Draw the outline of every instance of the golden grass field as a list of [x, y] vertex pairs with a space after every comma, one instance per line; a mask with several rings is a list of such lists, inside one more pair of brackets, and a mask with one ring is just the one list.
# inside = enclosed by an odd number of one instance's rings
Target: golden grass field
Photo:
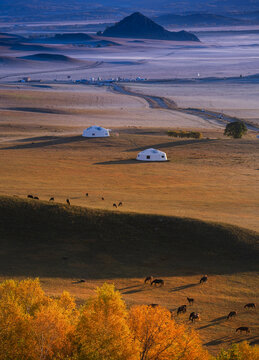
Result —
[[[70, 199], [71, 204], [96, 209], [113, 210], [112, 203], [122, 201], [124, 205], [116, 212], [132, 212], [187, 217], [236, 225], [255, 231], [259, 231], [258, 212], [258, 177], [259, 143], [254, 132], [249, 132], [241, 141], [223, 137], [223, 129], [196, 126], [195, 117], [189, 117], [187, 121], [193, 121], [192, 129], [197, 129], [203, 133], [203, 140], [185, 140], [168, 138], [166, 131], [173, 128], [181, 128], [181, 119], [165, 110], [149, 109], [143, 100], [113, 94], [94, 89], [81, 94], [77, 92], [29, 91], [2, 89], [0, 93], [0, 194], [25, 198], [30, 193], [44, 201], [54, 196], [56, 202], [65, 203], [66, 198]], [[41, 276], [42, 285], [49, 295], [57, 295], [66, 289], [77, 297], [78, 301], [82, 301], [92, 294], [95, 287], [102, 284], [105, 279], [109, 282], [114, 282], [128, 304], [157, 303], [172, 309], [186, 303], [186, 296], [195, 297], [195, 303], [192, 308], [201, 312], [201, 321], [193, 325], [199, 332], [209, 351], [215, 354], [221, 347], [246, 338], [252, 343], [258, 342], [258, 310], [245, 311], [243, 307], [246, 302], [256, 302], [258, 279], [251, 271], [237, 271], [225, 273], [220, 268], [218, 274], [209, 274], [209, 282], [203, 286], [196, 285], [201, 275], [189, 273], [164, 276], [166, 284], [164, 288], [151, 289], [149, 285], [143, 286], [143, 277], [115, 276], [89, 279], [84, 284], [73, 284], [74, 277], [69, 278]], [[134, 161], [138, 152], [151, 146], [166, 152], [169, 160], [165, 163], [143, 163]], [[89, 125], [98, 123], [113, 129], [112, 137], [104, 139], [86, 139], [81, 137], [82, 130]], [[250, 335], [235, 335], [235, 327], [250, 325], [252, 331]], [[227, 321], [223, 318], [232, 310], [238, 310], [238, 318]], [[112, 258], [103, 254], [103, 262], [108, 266]], [[178, 316], [178, 321], [187, 322], [188, 315]], [[158, 126], [160, 114], [166, 126]], [[5, 273], [1, 278], [8, 278]], [[12, 268], [12, 277], [15, 272]]]

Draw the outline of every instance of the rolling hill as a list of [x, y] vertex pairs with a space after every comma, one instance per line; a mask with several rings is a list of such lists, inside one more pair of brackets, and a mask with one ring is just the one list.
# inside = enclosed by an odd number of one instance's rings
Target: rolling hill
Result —
[[153, 21], [139, 12], [136, 12], [126, 17], [119, 22], [114, 25], [107, 28], [101, 35], [107, 37], [135, 38], [157, 39], [162, 40], [185, 41], [193, 41], [197, 42], [200, 40], [193, 34], [185, 31], [175, 32], [171, 32], [166, 30], [161, 26], [157, 24]]
[[133, 213], [122, 213], [111, 211], [92, 210], [85, 208], [19, 198], [1, 196], [0, 201], [0, 235], [1, 239], [0, 264], [0, 276], [30, 276], [70, 278], [81, 277], [89, 279], [143, 277], [151, 273], [163, 276], [181, 276], [207, 273], [212, 274], [230, 274], [243, 271], [253, 271], [258, 268], [257, 255], [258, 233], [233, 226], [177, 217], [168, 217], [156, 215], [144, 215]]

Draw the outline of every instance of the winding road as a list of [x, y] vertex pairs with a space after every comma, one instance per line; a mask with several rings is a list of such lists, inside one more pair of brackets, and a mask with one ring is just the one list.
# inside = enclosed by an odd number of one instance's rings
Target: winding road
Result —
[[259, 128], [253, 125], [242, 119], [237, 118], [223, 113], [209, 110], [194, 108], [181, 108], [177, 106], [176, 102], [170, 99], [163, 97], [148, 95], [135, 92], [121, 85], [115, 83], [108, 86], [112, 89], [112, 91], [122, 94], [130, 96], [138, 97], [146, 100], [150, 107], [150, 108], [163, 109], [177, 111], [183, 113], [197, 116], [210, 123], [214, 125], [220, 126], [224, 126], [228, 123], [237, 121], [241, 121], [245, 123], [248, 129], [254, 131], [259, 131]]

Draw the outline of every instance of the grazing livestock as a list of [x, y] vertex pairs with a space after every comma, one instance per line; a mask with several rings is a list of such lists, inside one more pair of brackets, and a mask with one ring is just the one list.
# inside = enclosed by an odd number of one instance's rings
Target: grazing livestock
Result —
[[193, 305], [194, 301], [194, 299], [192, 298], [187, 297], [188, 303], [191, 305]]
[[70, 206], [70, 200], [68, 199], [66, 199], [66, 203]]
[[228, 314], [227, 319], [229, 319], [237, 315], [237, 312], [236, 311], [232, 311]]
[[35, 196], [34, 195], [33, 199], [39, 200], [39, 197]]
[[157, 285], [164, 286], [164, 280], [160, 279], [155, 279], [151, 282], [151, 286], [154, 285], [157, 287]]
[[195, 322], [193, 321], [197, 320], [200, 320], [200, 317], [198, 313], [192, 312], [189, 317], [189, 321]]
[[256, 307], [255, 303], [249, 303], [245, 305], [244, 308], [247, 309], [252, 308], [256, 308]]
[[250, 329], [247, 327], [240, 327], [236, 329], [236, 333], [237, 332], [239, 331], [240, 333], [243, 332], [250, 333]]
[[52, 197], [48, 200], [50, 201], [54, 201], [54, 197]]
[[147, 306], [154, 308], [158, 306], [158, 304], [154, 303], [150, 304]]
[[151, 285], [151, 283], [153, 280], [153, 276], [147, 276], [144, 281], [145, 285], [148, 281]]
[[181, 305], [183, 306], [178, 307], [177, 311], [177, 315], [181, 314], [182, 313], [186, 313], [186, 305]]
[[103, 202], [104, 200], [104, 198], [102, 197]]
[[117, 208], [117, 207], [116, 203], [113, 203], [113, 207]]
[[200, 284], [207, 282], [208, 278], [207, 274], [206, 276], [205, 274], [200, 280]]
[[119, 202], [118, 207], [122, 206], [122, 202]]
[[33, 195], [27, 195], [27, 198], [29, 198], [33, 199]]
[[85, 197], [88, 197], [88, 193], [84, 194], [87, 196]]

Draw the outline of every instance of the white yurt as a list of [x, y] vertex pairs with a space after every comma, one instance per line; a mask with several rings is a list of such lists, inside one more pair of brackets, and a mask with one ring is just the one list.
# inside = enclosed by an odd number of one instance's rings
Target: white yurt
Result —
[[150, 148], [143, 151], [138, 154], [136, 159], [142, 161], [167, 161], [167, 157], [166, 153], [152, 148]]
[[92, 126], [84, 130], [82, 136], [85, 137], [106, 137], [110, 136], [110, 129], [108, 129], [98, 126]]

